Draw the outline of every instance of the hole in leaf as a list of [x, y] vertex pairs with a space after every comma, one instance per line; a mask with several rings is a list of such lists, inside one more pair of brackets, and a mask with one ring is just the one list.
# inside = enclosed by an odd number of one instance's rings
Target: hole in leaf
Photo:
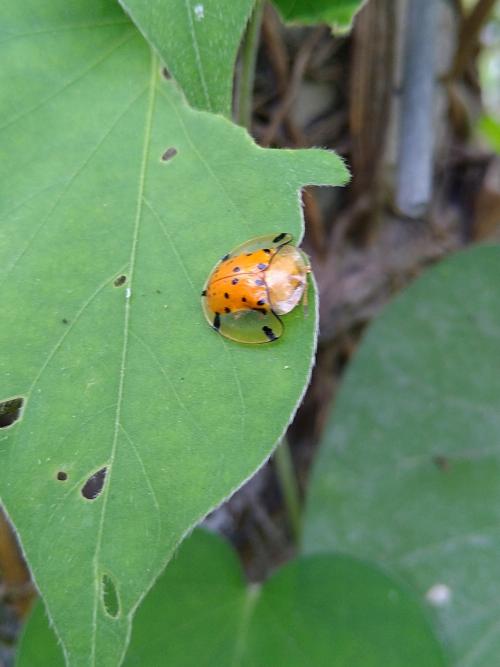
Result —
[[82, 496], [89, 500], [93, 500], [99, 496], [102, 491], [104, 484], [107, 471], [107, 467], [104, 467], [92, 475], [85, 483], [81, 490]]
[[161, 71], [162, 76], [167, 80], [171, 80], [171, 76], [167, 68], [165, 67], [163, 67]]
[[0, 428], [4, 428], [10, 426], [18, 420], [20, 419], [24, 399], [19, 397], [0, 402]]
[[176, 148], [172, 147], [169, 147], [164, 153], [162, 156], [162, 161], [167, 161], [171, 159], [176, 156], [178, 152]]
[[105, 574], [102, 577], [102, 599], [105, 610], [111, 617], [115, 618], [119, 615], [120, 607], [118, 593], [115, 584], [109, 575]]
[[114, 281], [114, 285], [115, 287], [119, 287], [125, 284], [126, 280], [127, 280], [127, 276], [123, 275], [119, 275]]
[[444, 456], [440, 455], [436, 455], [433, 459], [434, 464], [443, 472], [447, 472], [450, 468], [450, 462], [448, 458]]
[[63, 471], [59, 471], [57, 474], [57, 480], [62, 481], [66, 481], [68, 477], [67, 473]]

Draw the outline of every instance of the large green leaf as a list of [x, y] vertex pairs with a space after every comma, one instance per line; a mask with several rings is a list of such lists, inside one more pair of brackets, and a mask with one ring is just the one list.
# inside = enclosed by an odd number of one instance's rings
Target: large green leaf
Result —
[[[319, 667], [445, 667], [445, 657], [426, 616], [412, 595], [377, 569], [349, 557], [329, 555], [299, 558], [282, 569], [262, 587], [245, 584], [239, 565], [231, 549], [215, 536], [198, 531], [181, 548], [180, 553], [156, 584], [138, 611], [124, 667], [154, 667], [164, 665], [179, 667], [267, 667], [275, 666], [302, 667], [308, 665]], [[57, 647], [40, 603], [32, 616], [23, 635], [16, 667], [60, 667], [63, 658], [54, 659]]]
[[500, 548], [500, 247], [480, 247], [451, 258], [428, 272], [391, 305], [369, 332], [345, 380], [322, 445], [312, 481], [305, 526], [305, 550], [310, 553], [334, 548], [379, 562], [400, 574], [439, 610], [441, 623], [457, 653], [459, 667], [492, 667], [500, 656], [499, 614]]
[[232, 101], [232, 88], [236, 56], [240, 41], [255, 0], [170, 0], [119, 0], [167, 65], [169, 71], [181, 86], [190, 104], [198, 108], [230, 116]]
[[1, 162], [0, 281], [2, 285], [2, 326], [0, 332], [0, 400], [24, 397], [22, 419], [0, 433], [0, 496], [19, 533], [22, 545], [71, 665], [117, 665], [126, 646], [133, 611], [187, 530], [252, 474], [270, 454], [291, 417], [308, 380], [316, 335], [315, 308], [306, 319], [299, 310], [287, 317], [285, 336], [274, 344], [258, 346], [233, 345], [208, 328], [200, 309], [200, 289], [214, 262], [231, 247], [255, 235], [288, 230], [300, 239], [302, 226], [297, 192], [303, 183], [341, 183], [347, 174], [338, 157], [326, 151], [276, 151], [257, 148], [246, 133], [221, 117], [189, 109], [172, 84], [161, 79], [159, 62], [112, 0], [29, 2], [4, 2], [1, 83], [1, 106], [3, 158]]
[[356, 13], [357, 13], [366, 0], [272, 0], [279, 10], [285, 21], [302, 24], [329, 23], [334, 29], [345, 30], [349, 29]]

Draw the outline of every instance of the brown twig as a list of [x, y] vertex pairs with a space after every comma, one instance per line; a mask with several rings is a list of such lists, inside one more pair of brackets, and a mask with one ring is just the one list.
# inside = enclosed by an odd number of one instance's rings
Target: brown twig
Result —
[[461, 26], [456, 54], [452, 67], [449, 74], [449, 79], [456, 79], [463, 75], [478, 45], [480, 32], [495, 5], [496, 0], [478, 0], [473, 8], [463, 21]]
[[310, 188], [304, 188], [302, 192], [302, 198], [304, 210], [304, 216], [306, 223], [306, 232], [315, 252], [319, 258], [323, 259], [326, 251], [326, 244], [325, 231], [321, 211], [312, 189]]
[[280, 103], [273, 112], [270, 122], [260, 142], [262, 146], [266, 147], [270, 145], [274, 139], [279, 127], [288, 113], [298, 93], [301, 82], [303, 78], [310, 58], [313, 50], [324, 33], [324, 28], [320, 27], [309, 34], [307, 38], [301, 46], [297, 54], [293, 67], [288, 87], [285, 94]]
[[265, 46], [266, 52], [275, 75], [276, 79], [276, 90], [279, 94], [283, 94], [287, 87], [289, 76], [289, 62], [288, 53], [282, 37], [283, 27], [275, 9], [267, 2], [264, 9], [264, 14], [262, 24], [262, 41]]

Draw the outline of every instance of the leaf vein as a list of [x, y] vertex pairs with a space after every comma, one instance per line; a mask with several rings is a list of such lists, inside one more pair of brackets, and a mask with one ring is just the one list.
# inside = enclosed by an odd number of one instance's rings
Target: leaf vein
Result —
[[250, 226], [249, 221], [240, 208], [232, 198], [229, 191], [216, 173], [204, 157], [193, 141], [187, 129], [184, 119], [179, 113], [177, 107], [171, 100], [165, 92], [161, 91], [162, 95], [174, 112], [178, 120], [186, 139], [204, 167], [222, 191], [236, 212], [242, 220]]
[[[123, 339], [115, 418], [114, 434], [111, 449], [107, 483], [104, 489], [104, 495], [101, 507], [101, 515], [97, 534], [95, 554], [93, 559], [94, 571], [94, 602], [92, 618], [92, 637], [90, 663], [95, 667], [96, 663], [97, 616], [99, 592], [99, 560], [104, 530], [104, 522], [112, 479], [113, 471], [113, 465], [116, 453], [122, 408], [128, 350], [130, 323], [131, 297], [125, 299]], [[143, 151], [139, 176], [137, 206], [131, 248], [129, 266], [129, 282], [131, 291], [133, 287], [138, 241], [144, 196], [147, 167], [150, 149], [153, 115], [155, 106], [156, 80], [156, 57], [151, 52], [151, 70], [149, 84], [149, 98], [146, 112]]]
[[121, 120], [147, 89], [142, 89], [138, 95], [131, 101], [106, 130], [98, 142], [92, 149], [83, 162], [79, 164], [75, 172], [66, 183], [47, 214], [42, 220], [20, 252], [14, 259], [8, 267], [3, 277], [0, 281], [0, 286], [4, 284], [7, 278], [28, 251], [39, 234], [51, 218], [53, 214], [78, 177], [88, 165], [92, 159]]
[[92, 29], [102, 27], [110, 27], [120, 25], [126, 25], [131, 23], [127, 20], [120, 20], [118, 21], [111, 21], [96, 23], [78, 24], [65, 26], [61, 26], [57, 28], [21, 33], [3, 33], [9, 35], [4, 39], [0, 40], [0, 45], [13, 40], [22, 38], [48, 34], [53, 34], [61, 32], [66, 32], [83, 29]]
[[120, 427], [126, 439], [130, 445], [138, 461], [149, 489], [152, 500], [157, 512], [156, 516], [157, 520], [157, 533], [154, 547], [149, 552], [155, 552], [159, 546], [162, 526], [161, 517], [161, 511], [157, 496], [141, 455], [138, 448], [133, 441], [126, 429], [121, 424]]
[[36, 105], [24, 111], [8, 121], [4, 125], [0, 126], [0, 132], [11, 127], [19, 121], [37, 111], [65, 91], [74, 84], [82, 79], [105, 61], [106, 59], [132, 39], [136, 33], [132, 33], [119, 40], [109, 49], [104, 52], [101, 56], [82, 71], [74, 78], [66, 82], [63, 86], [44, 98]]
[[185, 412], [198, 434], [202, 434], [202, 432], [187, 406], [185, 405], [177, 391], [174, 384], [170, 379], [166, 371], [161, 364], [159, 360], [149, 345], [131, 329], [130, 333], [145, 349], [153, 360], [169, 385], [181, 409]]

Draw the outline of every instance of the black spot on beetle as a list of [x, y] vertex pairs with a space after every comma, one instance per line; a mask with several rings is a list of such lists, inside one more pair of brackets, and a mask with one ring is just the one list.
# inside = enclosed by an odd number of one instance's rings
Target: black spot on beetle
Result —
[[66, 481], [68, 477], [67, 473], [63, 471], [59, 471], [56, 476], [58, 481]]
[[230, 297], [229, 293], [225, 292], [224, 295], [225, 298], [227, 299], [231, 298]]
[[242, 302], [246, 303], [247, 301], [246, 297], [242, 297], [241, 300]]
[[114, 286], [117, 287], [124, 285], [127, 279], [126, 275], [119, 275], [114, 281]]
[[10, 426], [20, 419], [22, 407], [24, 402], [24, 398], [18, 397], [17, 398], [13, 398], [0, 403], [0, 429]]
[[246, 256], [249, 257], [253, 255], [253, 253], [246, 253]]
[[218, 331], [220, 328], [221, 321], [220, 320], [220, 315], [219, 313], [215, 313], [215, 315], [213, 323], [213, 328]]
[[99, 496], [103, 489], [107, 472], [107, 466], [99, 470], [88, 478], [81, 490], [81, 493], [83, 497], [89, 500], [94, 500]]
[[241, 270], [242, 269], [238, 266], [237, 266], [233, 268], [233, 272], [240, 272]]
[[267, 254], [271, 254], [271, 250], [267, 248], [263, 248], [263, 252]]
[[177, 155], [178, 152], [176, 148], [172, 147], [169, 147], [163, 154], [161, 158], [161, 160], [165, 162], [170, 160]]
[[224, 309], [227, 314], [231, 313], [231, 309], [229, 307], [225, 307], [225, 309]]
[[232, 282], [233, 286], [234, 285], [238, 284], [239, 280], [238, 278], [233, 278], [231, 282]]
[[276, 340], [277, 338], [272, 329], [268, 326], [264, 326], [263, 325], [262, 330], [269, 340], [272, 341]]
[[261, 306], [265, 305], [266, 301], [263, 299], [261, 299], [257, 301], [257, 305], [260, 306]]
[[273, 239], [273, 243], [278, 243], [283, 240], [286, 236], [286, 233], [281, 233]]
[[207, 295], [207, 291], [206, 289], [202, 291], [201, 296], [203, 297]]
[[221, 258], [221, 261], [227, 261], [231, 255], [227, 254], [225, 255]]
[[265, 284], [264, 280], [260, 279], [256, 279], [255, 284], [259, 286], [264, 286]]

